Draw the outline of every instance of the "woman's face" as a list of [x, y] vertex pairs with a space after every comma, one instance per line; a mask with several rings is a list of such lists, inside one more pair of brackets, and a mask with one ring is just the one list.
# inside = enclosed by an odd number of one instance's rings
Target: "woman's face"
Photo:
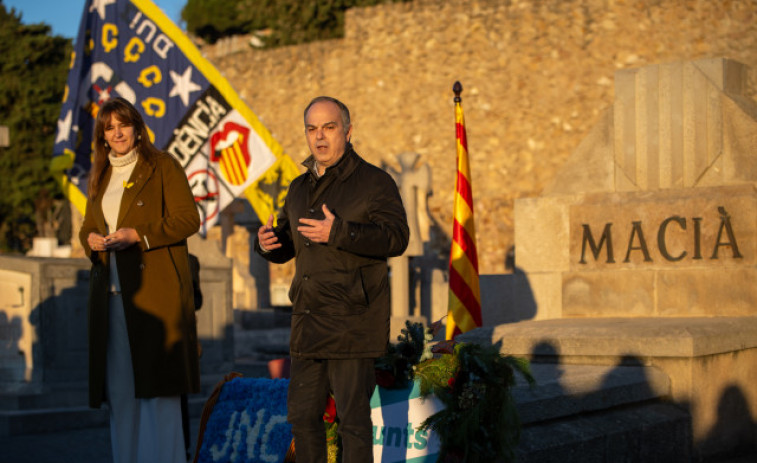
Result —
[[117, 117], [115, 113], [111, 113], [110, 120], [104, 127], [104, 136], [113, 153], [117, 156], [122, 156], [130, 152], [136, 146], [136, 137], [134, 128], [129, 122], [121, 122]]

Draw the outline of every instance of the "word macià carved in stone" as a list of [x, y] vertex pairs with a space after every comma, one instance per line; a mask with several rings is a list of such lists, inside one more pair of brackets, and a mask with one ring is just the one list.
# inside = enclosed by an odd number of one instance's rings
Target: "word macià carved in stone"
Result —
[[[599, 260], [604, 249], [606, 257], [605, 262], [609, 264], [615, 263], [615, 249], [613, 244], [612, 221], [605, 224], [598, 242], [594, 238], [589, 224], [582, 224], [582, 237], [581, 254], [579, 263], [587, 265], [586, 252], [588, 247], [595, 261]], [[722, 205], [718, 209], [720, 221], [717, 236], [714, 242], [710, 259], [718, 259], [721, 246], [731, 248], [733, 258], [742, 258], [731, 222], [731, 218]], [[687, 219], [679, 216], [670, 216], [661, 222], [657, 230], [657, 251], [662, 258], [671, 262], [681, 261], [690, 254], [685, 249], [675, 254], [668, 247], [666, 238], [669, 227], [676, 226], [687, 232]], [[644, 230], [644, 225], [642, 221], [633, 221], [625, 253], [624, 263], [629, 263], [633, 252], [637, 251], [642, 253], [644, 262], [653, 262], [653, 260]], [[702, 237], [701, 228], [703, 219], [699, 217], [692, 218], [693, 247], [691, 256], [692, 260], [702, 259]]]

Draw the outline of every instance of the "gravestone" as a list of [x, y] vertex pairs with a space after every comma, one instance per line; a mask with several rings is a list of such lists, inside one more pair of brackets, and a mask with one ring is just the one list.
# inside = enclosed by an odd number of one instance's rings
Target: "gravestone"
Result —
[[579, 145], [558, 176], [540, 197], [517, 199], [514, 206], [515, 266], [519, 271], [505, 285], [527, 285], [527, 290], [502, 293], [530, 294], [530, 302], [518, 297], [502, 301], [497, 310], [522, 313], [527, 302], [532, 320], [481, 328], [458, 337], [464, 341], [501, 343], [502, 352], [554, 363], [618, 365], [629, 362], [659, 368], [671, 378], [670, 399], [691, 413], [694, 453], [698, 459], [754, 447], [754, 418], [757, 401], [757, 289], [754, 284], [757, 271], [757, 103], [749, 97], [747, 67], [732, 60], [718, 58], [655, 65], [618, 71], [615, 78], [615, 101]]
[[757, 204], [754, 186], [757, 181], [757, 104], [745, 96], [747, 74], [744, 65], [727, 59], [708, 59], [692, 62], [678, 62], [620, 71], [616, 75], [616, 100], [565, 165], [561, 174], [541, 197], [518, 200], [515, 205], [515, 236], [518, 267], [528, 274], [538, 307], [535, 319], [559, 318], [567, 316], [612, 316], [757, 315], [757, 292], [744, 283], [753, 279], [756, 261], [757, 231], [754, 221]]
[[[64, 399], [56, 399], [46, 406], [60, 407], [86, 405], [88, 365], [87, 340], [87, 309], [90, 262], [86, 259], [32, 257], [0, 255], [0, 359], [0, 394], [32, 394], [43, 395], [62, 390], [68, 391]], [[203, 308], [197, 312], [198, 337], [202, 345], [201, 374], [214, 384], [218, 376], [232, 370], [234, 357], [233, 316], [231, 305], [231, 261], [221, 254], [216, 244], [194, 236], [189, 239], [189, 252], [198, 257], [200, 264], [200, 285], [203, 296]], [[41, 399], [35, 403], [48, 403]]]

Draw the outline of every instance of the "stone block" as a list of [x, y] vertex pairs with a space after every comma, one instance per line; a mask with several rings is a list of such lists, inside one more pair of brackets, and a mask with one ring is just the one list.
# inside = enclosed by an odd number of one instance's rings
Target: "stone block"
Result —
[[642, 402], [656, 400], [669, 396], [670, 392], [670, 378], [659, 369], [637, 365], [620, 366], [616, 365], [568, 365], [553, 363], [540, 363], [532, 362], [531, 371], [536, 381], [537, 386], [532, 388], [523, 381], [519, 382], [512, 392], [521, 422], [527, 424], [567, 418], [573, 416], [612, 408], [632, 405]]
[[626, 270], [606, 271], [588, 272], [568, 272], [562, 275], [562, 317], [634, 317], [655, 315], [655, 271], [632, 271]]
[[714, 58], [689, 62], [675, 62], [618, 71], [615, 76], [614, 131], [614, 157], [618, 170], [618, 191], [629, 191], [632, 185], [641, 190], [700, 186], [702, 177], [718, 177], [720, 184], [729, 183], [722, 171], [715, 171], [714, 161], [723, 155], [725, 129], [734, 113], [725, 103], [729, 97], [741, 98], [746, 87], [746, 71], [743, 64], [720, 58]]
[[612, 410], [528, 426], [523, 429], [521, 440], [516, 452], [517, 461], [523, 463], [553, 463], [614, 462], [619, 461], [653, 463], [687, 463], [691, 461], [690, 438], [688, 431], [690, 420], [686, 412], [668, 404], [649, 404], [630, 409]]
[[552, 272], [541, 272], [535, 273], [525, 274], [534, 296], [536, 311], [534, 319], [539, 320], [559, 318], [563, 316], [562, 312], [563, 308], [562, 281], [562, 277], [560, 273]]
[[512, 355], [534, 357], [542, 361], [550, 359], [558, 365], [575, 364], [616, 365], [630, 361], [659, 368], [670, 378], [670, 400], [690, 414], [694, 454], [705, 460], [721, 452], [754, 451], [754, 411], [757, 406], [757, 393], [753, 386], [757, 380], [757, 317], [667, 317], [570, 319], [530, 321], [473, 330], [457, 337], [458, 341], [500, 345], [501, 352]]
[[196, 313], [198, 338], [202, 346], [202, 355], [200, 359], [200, 370], [203, 375], [212, 374], [224, 374], [231, 370], [234, 360], [234, 317], [232, 305], [233, 295], [232, 260], [223, 255], [217, 241], [205, 240], [194, 234], [188, 241], [189, 253], [198, 257], [200, 268], [200, 289], [203, 295], [203, 305]]
[[0, 269], [0, 375], [3, 383], [21, 383], [26, 379], [31, 379], [33, 364], [32, 350], [34, 337], [34, 329], [29, 317], [31, 310], [30, 300], [31, 294], [31, 276], [27, 273], [4, 269]]
[[612, 144], [613, 122], [612, 111], [608, 109], [602, 112], [596, 124], [587, 134], [561, 169], [561, 174], [545, 187], [542, 196], [551, 196], [597, 192], [610, 192], [615, 191], [615, 165], [611, 156], [598, 157], [595, 153], [612, 152], [613, 148]]
[[658, 272], [655, 285], [656, 301], [656, 315], [663, 316], [757, 316], [757, 287], [754, 283], [757, 279], [757, 269], [750, 267], [749, 268], [691, 269]]
[[12, 355], [0, 361], [0, 368], [5, 373], [0, 381], [0, 388], [10, 391], [39, 391], [46, 385], [80, 383], [86, 378], [87, 365], [86, 338], [86, 309], [89, 261], [82, 259], [65, 259], [11, 256], [0, 256], [0, 270], [5, 280], [18, 286], [10, 292], [15, 295], [3, 309], [8, 318], [9, 338], [7, 344]]
[[743, 267], [757, 264], [757, 223], [752, 219], [757, 213], [757, 193], [752, 185], [669, 190], [662, 191], [589, 195], [581, 202], [575, 202], [570, 207], [570, 270], [574, 271], [666, 268]]
[[535, 297], [527, 275], [517, 270], [514, 274], [494, 275], [480, 275], [482, 322], [484, 326], [495, 326], [499, 324], [531, 319], [535, 318], [537, 309]]
[[569, 268], [568, 244], [569, 236], [569, 219], [567, 206], [574, 197], [567, 197], [529, 198], [516, 201], [514, 213], [515, 239], [515, 266], [526, 273], [550, 271], [563, 271]]

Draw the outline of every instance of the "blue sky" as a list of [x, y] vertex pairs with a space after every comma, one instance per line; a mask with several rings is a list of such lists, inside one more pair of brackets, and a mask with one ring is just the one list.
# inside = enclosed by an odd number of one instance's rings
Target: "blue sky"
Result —
[[[90, 0], [1, 0], [8, 11], [12, 8], [22, 13], [22, 24], [33, 24], [43, 22], [51, 26], [54, 34], [74, 39], [78, 31], [79, 23], [85, 4]], [[170, 18], [179, 25], [181, 11], [187, 0], [151, 0]]]

